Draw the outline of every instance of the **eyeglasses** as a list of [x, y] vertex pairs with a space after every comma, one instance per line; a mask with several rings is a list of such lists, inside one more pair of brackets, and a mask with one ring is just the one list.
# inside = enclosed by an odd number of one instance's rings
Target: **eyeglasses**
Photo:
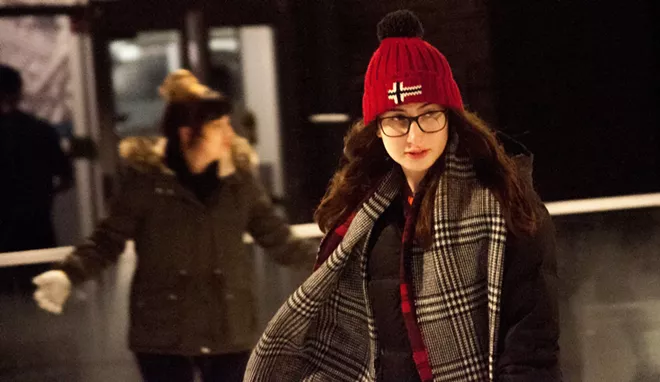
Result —
[[378, 123], [383, 134], [389, 137], [400, 137], [408, 134], [413, 122], [416, 122], [421, 131], [425, 133], [434, 133], [443, 130], [447, 125], [447, 115], [445, 110], [437, 110], [435, 111], [431, 111], [412, 117], [401, 115], [392, 116], [390, 117], [378, 118]]

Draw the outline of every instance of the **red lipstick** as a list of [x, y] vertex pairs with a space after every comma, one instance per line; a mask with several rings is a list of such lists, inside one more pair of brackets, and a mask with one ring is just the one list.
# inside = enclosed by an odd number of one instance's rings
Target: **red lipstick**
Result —
[[405, 155], [410, 158], [413, 159], [421, 159], [425, 157], [429, 152], [430, 150], [426, 149], [428, 150], [420, 150], [405, 152]]

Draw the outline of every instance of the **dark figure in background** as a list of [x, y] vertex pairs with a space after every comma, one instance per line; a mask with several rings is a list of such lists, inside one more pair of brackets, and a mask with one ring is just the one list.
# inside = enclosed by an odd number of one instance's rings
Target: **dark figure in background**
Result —
[[18, 109], [22, 93], [22, 80], [18, 71], [5, 65], [0, 65], [0, 174], [3, 185], [0, 189], [1, 216], [0, 223], [0, 252], [18, 251], [52, 247], [56, 245], [51, 219], [51, 209], [54, 195], [71, 187], [73, 178], [71, 162], [60, 147], [58, 135], [54, 128], [46, 122]]
[[[0, 65], [0, 174], [2, 186], [0, 190], [0, 252], [11, 252], [52, 247], [56, 245], [51, 216], [54, 194], [72, 187], [72, 167], [68, 158], [61, 149], [57, 133], [53, 127], [46, 122], [22, 111], [18, 107], [22, 94], [22, 78], [18, 71], [8, 66]], [[12, 268], [12, 276], [20, 282], [24, 281], [30, 286], [31, 273], [39, 273], [32, 267]], [[21, 273], [28, 273], [23, 278]]]

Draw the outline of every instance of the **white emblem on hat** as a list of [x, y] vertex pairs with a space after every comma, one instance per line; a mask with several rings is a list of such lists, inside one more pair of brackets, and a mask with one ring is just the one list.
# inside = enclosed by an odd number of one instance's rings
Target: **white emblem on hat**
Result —
[[408, 87], [404, 87], [403, 82], [394, 82], [391, 90], [388, 90], [388, 99], [393, 100], [395, 104], [404, 103], [405, 97], [409, 96], [422, 95], [422, 84]]

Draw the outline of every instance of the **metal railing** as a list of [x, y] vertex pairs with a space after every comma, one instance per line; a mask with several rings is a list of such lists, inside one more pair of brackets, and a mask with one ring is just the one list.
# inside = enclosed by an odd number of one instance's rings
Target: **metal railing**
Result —
[[[545, 204], [551, 215], [556, 216], [634, 209], [660, 207], [660, 193], [645, 194], [564, 201], [550, 202]], [[51, 248], [18, 252], [0, 253], [0, 267], [7, 267], [41, 263], [47, 263], [61, 261], [74, 250], [73, 246]], [[297, 236], [303, 238], [320, 238], [323, 234], [315, 223], [292, 225], [292, 232]], [[243, 239], [247, 243], [252, 243], [252, 238], [246, 234]], [[127, 250], [132, 251], [132, 245], [128, 244]]]

